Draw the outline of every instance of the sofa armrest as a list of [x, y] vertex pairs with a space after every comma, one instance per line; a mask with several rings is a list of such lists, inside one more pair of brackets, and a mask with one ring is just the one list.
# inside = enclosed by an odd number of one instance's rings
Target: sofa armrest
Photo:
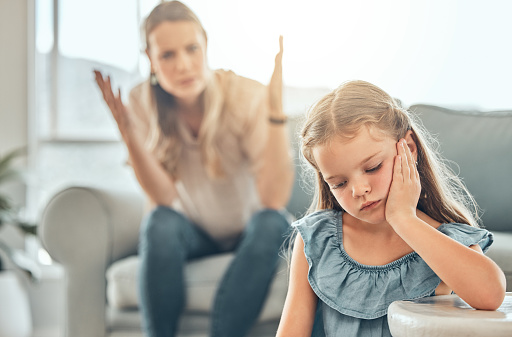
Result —
[[132, 191], [120, 191], [88, 187], [70, 187], [59, 192], [50, 199], [42, 214], [39, 232], [42, 243], [52, 257], [63, 266], [66, 272], [66, 315], [66, 336], [80, 337], [101, 336], [106, 335], [106, 283], [105, 272], [109, 265], [118, 259], [137, 252], [138, 231], [143, 212], [143, 195]]

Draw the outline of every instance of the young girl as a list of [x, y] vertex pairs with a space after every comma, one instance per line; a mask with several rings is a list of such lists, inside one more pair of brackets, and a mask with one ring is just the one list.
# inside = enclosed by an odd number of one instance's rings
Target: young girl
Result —
[[292, 255], [289, 289], [277, 336], [310, 336], [315, 325], [313, 335], [340, 336], [390, 336], [387, 320], [387, 308], [392, 301], [455, 293], [475, 309], [496, 310], [502, 302], [505, 294], [505, 278], [498, 266], [483, 254], [494, 238], [490, 232], [479, 228], [469, 205], [476, 205], [458, 178], [451, 173], [433, 149], [427, 134], [396, 101], [378, 87], [363, 81], [351, 81], [342, 85], [319, 101], [308, 114], [302, 132], [302, 153], [316, 173], [317, 182], [316, 194], [311, 213], [294, 224], [298, 231]]
[[144, 329], [147, 336], [170, 337], [176, 335], [180, 316], [186, 301], [184, 266], [190, 259], [231, 251], [235, 256], [218, 287], [211, 314], [211, 336], [230, 337], [245, 336], [259, 315], [279, 260], [279, 249], [289, 229], [289, 216], [284, 212], [293, 184], [293, 167], [289, 149], [285, 116], [282, 109], [282, 46], [276, 57], [274, 72], [268, 87], [225, 70], [212, 70], [208, 67], [206, 55], [207, 41], [206, 32], [195, 14], [180, 1], [166, 1], [155, 7], [144, 22], [146, 49], [151, 68], [151, 77], [131, 90], [129, 103], [125, 108], [119, 93], [113, 94], [110, 79], [96, 71], [96, 81], [114, 117], [127, 148], [134, 172], [152, 207], [141, 226], [139, 252], [139, 297]]

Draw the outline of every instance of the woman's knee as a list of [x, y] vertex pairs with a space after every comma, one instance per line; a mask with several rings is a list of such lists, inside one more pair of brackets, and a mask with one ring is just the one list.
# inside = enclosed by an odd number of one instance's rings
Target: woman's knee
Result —
[[248, 226], [253, 228], [247, 228], [258, 233], [268, 238], [270, 236], [281, 237], [289, 232], [290, 226], [290, 221], [286, 213], [277, 210], [271, 209], [265, 209], [255, 212], [249, 222]]
[[281, 246], [288, 234], [290, 229], [290, 222], [286, 215], [279, 211], [271, 209], [263, 209], [263, 210], [256, 212], [251, 218], [245, 230], [243, 241], [251, 242], [250, 245], [256, 248], [260, 247], [264, 250], [268, 250], [273, 251]]
[[140, 235], [140, 239], [141, 243], [155, 244], [162, 243], [173, 247], [175, 242], [179, 243], [181, 240], [183, 230], [187, 223], [187, 219], [183, 215], [168, 207], [164, 206], [157, 206], [146, 216], [141, 226]]

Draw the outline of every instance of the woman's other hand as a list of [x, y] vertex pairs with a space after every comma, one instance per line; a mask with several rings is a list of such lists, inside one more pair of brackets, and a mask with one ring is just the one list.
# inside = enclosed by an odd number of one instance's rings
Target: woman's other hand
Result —
[[268, 86], [269, 94], [269, 101], [270, 115], [269, 117], [277, 119], [284, 119], [285, 117], [284, 112], [283, 114], [282, 95], [283, 84], [282, 77], [282, 68], [283, 46], [283, 37], [280, 35], [279, 40], [280, 49], [275, 58], [275, 65], [273, 73], [270, 82]]
[[132, 139], [135, 135], [133, 122], [129, 113], [122, 101], [120, 89], [118, 89], [117, 95], [113, 93], [110, 76], [104, 77], [100, 71], [94, 69], [95, 80], [102, 93], [103, 97], [109, 108], [117, 124], [122, 137], [125, 142]]

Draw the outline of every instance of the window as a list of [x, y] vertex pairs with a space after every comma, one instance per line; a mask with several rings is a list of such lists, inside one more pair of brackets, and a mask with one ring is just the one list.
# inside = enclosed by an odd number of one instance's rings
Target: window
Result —
[[[420, 102], [448, 105], [470, 105], [487, 109], [502, 109], [510, 107], [508, 80], [512, 74], [508, 64], [512, 58], [512, 46], [507, 43], [510, 26], [507, 16], [512, 10], [512, 2], [491, 0], [485, 4], [475, 1], [417, 1], [397, 0], [389, 2], [377, 1], [315, 1], [268, 0], [252, 1], [220, 0], [184, 0], [198, 14], [209, 35], [209, 61], [212, 68], [230, 68], [243, 75], [265, 82], [269, 80], [279, 33], [285, 35], [285, 84], [294, 87], [318, 87], [333, 88], [346, 79], [359, 78], [373, 82], [409, 104]], [[110, 74], [126, 96], [129, 88], [146, 76], [148, 69], [146, 57], [141, 51], [139, 24], [159, 0], [93, 0], [84, 2], [69, 0], [37, 0], [36, 72], [40, 136], [45, 139], [117, 139], [117, 130], [93, 82], [92, 69], [99, 68]]]
[[142, 3], [138, 0], [93, 0], [85, 2], [79, 2], [71, 0], [38, 0], [36, 10], [37, 21], [36, 38], [36, 79], [38, 88], [36, 100], [39, 104], [40, 136], [44, 139], [82, 139], [115, 139], [117, 134], [115, 124], [105, 107], [93, 80], [92, 69], [100, 69], [113, 76], [116, 84], [121, 86], [124, 93], [140, 79], [143, 66], [138, 38]]

